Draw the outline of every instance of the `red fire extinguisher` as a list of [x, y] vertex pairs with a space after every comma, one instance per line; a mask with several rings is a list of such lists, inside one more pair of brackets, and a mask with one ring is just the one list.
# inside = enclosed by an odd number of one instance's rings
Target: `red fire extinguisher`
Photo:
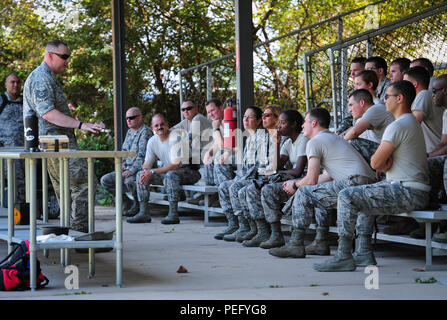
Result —
[[226, 107], [224, 111], [224, 119], [223, 121], [224, 131], [223, 135], [224, 139], [224, 148], [235, 148], [235, 140], [237, 124], [237, 107], [236, 100], [232, 99], [228, 99], [226, 103]]

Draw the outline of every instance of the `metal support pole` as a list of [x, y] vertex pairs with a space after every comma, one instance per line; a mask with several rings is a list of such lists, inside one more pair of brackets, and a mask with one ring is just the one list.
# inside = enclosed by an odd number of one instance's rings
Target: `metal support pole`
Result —
[[[70, 213], [71, 209], [70, 192], [70, 181], [68, 164], [69, 160], [68, 158], [64, 158], [63, 161], [63, 165], [64, 185], [63, 183], [64, 197], [65, 204], [64, 206], [65, 210], [64, 215], [64, 225], [68, 227], [70, 226]], [[65, 257], [64, 266], [66, 266], [70, 265], [70, 259], [69, 250], [67, 247], [65, 250]]]
[[[49, 218], [48, 209], [48, 182], [47, 163], [47, 159], [42, 157], [41, 161], [42, 165], [42, 209], [43, 221], [44, 223], [48, 223]], [[46, 249], [43, 250], [43, 254], [47, 259], [48, 257], [50, 252]]]
[[183, 79], [182, 74], [180, 71], [178, 74], [179, 81], [178, 79], [179, 83], [179, 91], [180, 107], [182, 104], [184, 99], [183, 92]]
[[348, 114], [344, 112], [348, 110], [347, 104], [348, 90], [347, 83], [348, 85], [348, 77], [347, 79], [348, 69], [347, 65], [348, 55], [347, 48], [343, 48], [341, 51], [342, 56], [341, 58], [341, 62], [339, 70], [340, 70], [339, 74], [341, 87], [340, 88], [340, 93], [338, 105], [340, 106], [340, 110], [341, 118], [344, 119], [345, 114]]
[[309, 87], [308, 70], [308, 66], [307, 57], [305, 53], [303, 54], [304, 72], [304, 76], [305, 94], [306, 108], [306, 112], [310, 110], [310, 96]]
[[237, 111], [237, 126], [240, 130], [242, 127], [242, 117], [248, 106], [254, 105], [254, 92], [253, 69], [253, 33], [252, 10], [252, 1], [242, 0], [235, 0], [236, 33], [236, 70], [237, 92], [237, 102], [238, 106]]
[[121, 170], [122, 160], [120, 157], [115, 157], [115, 168], [116, 192], [115, 196], [116, 200], [116, 239], [115, 243], [116, 255], [116, 285], [120, 288], [122, 285], [122, 280], [123, 258], [123, 246], [122, 223], [122, 175], [120, 174]]
[[4, 207], [3, 206], [4, 202], [4, 187], [5, 189], [4, 182], [4, 158], [0, 159], [0, 192], [0, 206]]
[[17, 187], [17, 183], [16, 181], [17, 177], [15, 173], [16, 173], [16, 161], [15, 159], [12, 163], [12, 169], [14, 173], [14, 178], [11, 184], [11, 180], [9, 183], [8, 188], [11, 188], [13, 191], [13, 206], [15, 205], [17, 196], [17, 190], [16, 185]]
[[206, 74], [207, 96], [207, 100], [211, 100], [212, 98], [212, 69], [210, 65], [209, 65], [207, 66], [206, 67]]
[[[14, 197], [13, 190], [12, 188], [8, 187], [8, 252], [9, 254], [12, 250], [12, 239], [14, 235], [14, 205], [13, 201]], [[7, 167], [8, 183], [14, 179], [15, 179], [15, 172], [13, 169], [13, 159], [7, 159]]]
[[30, 160], [29, 159], [25, 159], [25, 196], [26, 202], [30, 203], [30, 191], [29, 174], [30, 176], [29, 169], [29, 165]]
[[111, 0], [112, 4], [112, 31], [113, 55], [113, 63], [114, 67], [113, 71], [114, 113], [115, 139], [115, 150], [121, 150], [127, 124], [124, 115], [127, 107], [126, 92], [125, 54], [124, 27], [124, 1], [118, 0]]
[[[88, 168], [88, 230], [90, 234], [95, 231], [94, 207], [95, 202], [94, 195], [95, 188], [94, 181], [94, 163], [93, 158], [87, 158]], [[95, 275], [95, 248], [89, 248], [89, 276], [92, 277]]]
[[36, 287], [37, 270], [36, 269], [37, 265], [36, 260], [36, 222], [37, 208], [37, 204], [36, 185], [37, 187], [36, 179], [37, 163], [37, 159], [30, 159], [30, 211], [29, 209], [30, 215], [30, 263], [30, 287], [32, 291], [35, 291]]
[[373, 45], [371, 41], [369, 40], [371, 39], [367, 39], [366, 44], [366, 57], [369, 58], [373, 56]]
[[44, 223], [48, 223], [49, 216], [48, 211], [48, 180], [47, 165], [47, 161], [46, 157], [41, 159], [42, 165], [42, 205], [43, 221]]
[[334, 117], [334, 128], [335, 132], [337, 130], [338, 122], [338, 117], [337, 112], [338, 114], [337, 105], [337, 92], [336, 88], [335, 69], [335, 62], [334, 53], [332, 49], [329, 50], [330, 55], [331, 71], [331, 76], [332, 94], [332, 98]]
[[[65, 199], [65, 195], [63, 191], [64, 190], [63, 185], [64, 187], [64, 177], [63, 162], [62, 158], [58, 158], [59, 164], [59, 197], [60, 215], [59, 220], [60, 218], [60, 226], [66, 226], [65, 223], [65, 206], [66, 204]], [[60, 261], [61, 265], [64, 265], [65, 261], [65, 251], [64, 249], [60, 249]]]

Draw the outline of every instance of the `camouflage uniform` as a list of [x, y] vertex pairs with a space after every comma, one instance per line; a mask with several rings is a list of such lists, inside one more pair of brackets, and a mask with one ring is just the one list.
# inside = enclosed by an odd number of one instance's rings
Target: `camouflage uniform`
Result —
[[281, 208], [283, 204], [290, 196], [283, 190], [282, 186], [284, 181], [290, 180], [295, 178], [287, 174], [276, 174], [269, 177], [264, 185], [259, 183], [259, 179], [250, 184], [246, 189], [246, 200], [250, 215], [252, 219], [264, 219], [270, 223], [280, 221], [282, 215]]
[[[149, 201], [150, 197], [149, 184], [159, 185], [164, 185], [165, 192], [168, 196], [168, 200], [177, 202], [182, 200], [181, 195], [183, 194], [183, 190], [181, 189], [181, 185], [192, 185], [199, 181], [201, 177], [200, 172], [194, 168], [189, 166], [185, 166], [178, 169], [169, 171], [163, 174], [153, 174], [148, 184], [143, 186], [141, 183], [137, 183], [137, 194], [139, 202], [145, 202]], [[143, 171], [139, 171], [137, 175], [137, 181], [139, 181]]]
[[280, 183], [269, 184], [263, 187], [261, 191], [261, 201], [266, 221], [269, 223], [279, 222], [283, 214], [281, 210], [285, 203], [292, 196], [288, 194], [283, 190], [283, 182], [278, 182]]
[[443, 174], [443, 183], [445, 192], [447, 192], [446, 189], [447, 191], [447, 158], [444, 163]]
[[[330, 225], [328, 210], [337, 208], [337, 196], [340, 191], [348, 187], [371, 183], [372, 179], [358, 175], [354, 175], [346, 179], [332, 181], [315, 185], [303, 186], [298, 189], [293, 200], [292, 213], [292, 218], [293, 226], [300, 229], [307, 229], [311, 223], [315, 207], [321, 210], [315, 210], [315, 218], [318, 226], [323, 227], [329, 227]], [[372, 234], [373, 220], [368, 216], [361, 215], [359, 218], [358, 224], [361, 229], [362, 233]]]
[[[33, 70], [25, 82], [23, 94], [24, 100], [24, 115], [33, 112], [37, 115], [39, 124], [39, 135], [65, 135], [69, 137], [69, 149], [78, 149], [77, 143], [73, 128], [61, 127], [45, 120], [41, 117], [50, 110], [55, 109], [66, 115], [71, 117], [71, 113], [68, 106], [68, 101], [63, 92], [60, 84], [46, 63], [42, 62], [40, 66]], [[70, 188], [70, 193], [72, 201], [71, 223], [71, 227], [75, 230], [87, 232], [88, 216], [88, 167], [86, 159], [76, 158], [70, 158], [68, 166], [69, 170]], [[60, 196], [59, 181], [59, 159], [48, 159], [48, 170], [56, 195]], [[96, 176], [93, 176], [94, 184], [96, 186]]]
[[[136, 157], [129, 157], [123, 158], [122, 167], [133, 173], [131, 176], [123, 179], [123, 192], [131, 195], [135, 201], [137, 200], [136, 185], [136, 174], [141, 170], [144, 160], [146, 152], [147, 141], [153, 134], [152, 130], [143, 123], [137, 131], [130, 129], [128, 130], [122, 146], [122, 151], [133, 151], [137, 153]], [[101, 184], [104, 188], [106, 190], [113, 195], [115, 195], [115, 171], [104, 175], [101, 179]]]
[[445, 162], [447, 159], [447, 155], [440, 156], [427, 158], [427, 162], [429, 171], [430, 180], [430, 184], [432, 188], [430, 191], [430, 204], [433, 208], [437, 208], [440, 203], [445, 203], [446, 199], [446, 194], [444, 186], [445, 182], [444, 174], [446, 173], [445, 168]]
[[[268, 155], [268, 150], [275, 150], [276, 143], [270, 139], [268, 131], [259, 128], [252, 138], [251, 142], [246, 144], [244, 151], [243, 165], [236, 173], [236, 178], [219, 186], [219, 199], [224, 212], [230, 212], [230, 209], [236, 216], [243, 212], [245, 217], [255, 219], [254, 214], [250, 214], [250, 208], [248, 191], [250, 186], [254, 188], [256, 184], [262, 185], [266, 176], [258, 176], [258, 173], [267, 171], [271, 166], [271, 160]], [[260, 191], [256, 200], [258, 206], [262, 209], [260, 193]], [[280, 146], [288, 139], [283, 137], [281, 141]], [[251, 193], [256, 193], [253, 189]], [[263, 214], [262, 210], [258, 214]]]
[[369, 164], [370, 164], [371, 158], [376, 151], [379, 146], [379, 143], [369, 140], [361, 138], [355, 138], [350, 140], [349, 139], [350, 144], [358, 151], [367, 162]]
[[337, 134], [340, 134], [344, 132], [348, 129], [353, 126], [353, 119], [352, 115], [347, 112], [348, 113], [340, 123], [336, 131]]
[[[21, 97], [11, 101], [6, 91], [5, 95], [9, 101], [0, 115], [0, 123], [2, 124], [0, 128], [0, 143], [5, 147], [24, 147], [24, 136], [23, 113], [23, 102]], [[24, 160], [15, 160], [16, 172], [16, 202], [25, 202], [25, 164]], [[7, 167], [5, 164], [4, 169], [4, 175], [7, 176]], [[4, 103], [2, 98], [0, 95], [0, 104]]]
[[[218, 186], [225, 181], [232, 180], [235, 176], [235, 171], [237, 171], [237, 167], [235, 165], [229, 164], [209, 164], [208, 167], [207, 173], [211, 175], [212, 173], [212, 181], [213, 179], [215, 185]], [[211, 176], [207, 179], [211, 180]]]
[[[234, 172], [229, 169], [231, 165], [216, 165], [215, 168], [215, 175], [216, 171], [221, 180], [218, 186], [219, 201], [223, 210], [225, 214], [232, 214], [239, 215], [243, 209], [242, 205], [239, 201], [238, 194], [241, 188], [247, 185], [252, 180], [246, 180], [252, 177], [253, 179], [256, 175], [256, 165], [242, 165], [240, 169], [236, 171], [236, 176], [231, 179], [227, 179], [230, 172]], [[241, 181], [249, 181], [249, 182], [244, 183]]]
[[348, 187], [340, 191], [338, 195], [337, 216], [337, 221], [339, 236], [350, 238], [354, 238], [354, 230], [358, 214], [362, 213], [367, 217], [373, 217], [373, 215], [390, 214], [390, 215], [405, 212], [424, 209], [429, 203], [429, 192], [409, 187], [405, 187], [400, 183], [391, 183], [387, 181], [383, 181], [373, 184], [358, 186]]

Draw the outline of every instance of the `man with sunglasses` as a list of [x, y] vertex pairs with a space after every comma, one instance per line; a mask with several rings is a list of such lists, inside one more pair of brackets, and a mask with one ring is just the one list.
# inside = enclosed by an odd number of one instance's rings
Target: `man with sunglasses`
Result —
[[[176, 131], [183, 130], [178, 133], [184, 138], [189, 140], [191, 156], [191, 161], [196, 164], [201, 163], [200, 171], [204, 180], [207, 185], [214, 185], [213, 175], [203, 164], [201, 157], [201, 152], [205, 147], [208, 142], [206, 136], [212, 136], [212, 122], [206, 117], [199, 113], [199, 109], [195, 102], [190, 99], [186, 99], [181, 105], [181, 109], [183, 120], [171, 128]], [[198, 197], [194, 197], [188, 200], [189, 203], [194, 204], [199, 204], [204, 198], [203, 193], [197, 193]], [[203, 136], [205, 139], [201, 140]]]
[[[153, 134], [152, 130], [144, 124], [142, 114], [140, 109], [136, 107], [131, 107], [126, 113], [126, 121], [129, 128], [126, 134], [122, 147], [122, 151], [132, 151], [136, 152], [136, 157], [127, 157], [122, 159], [122, 169], [121, 173], [123, 178], [123, 199], [125, 211], [123, 215], [131, 217], [137, 214], [139, 210], [136, 188], [136, 175], [141, 169], [146, 153], [146, 147], [148, 140]], [[115, 172], [110, 172], [101, 177], [101, 184], [110, 194], [115, 195]], [[132, 203], [130, 207], [130, 200], [132, 200]]]
[[[206, 138], [202, 140], [203, 136], [207, 134], [212, 135], [212, 125], [211, 120], [199, 113], [198, 106], [190, 98], [182, 103], [181, 108], [182, 114], [184, 118], [182, 121], [172, 127], [172, 131], [178, 129], [183, 130], [182, 137], [188, 138], [193, 163], [197, 164], [201, 163], [201, 152], [208, 142]], [[205, 176], [205, 180], [208, 185], [215, 183], [211, 181], [212, 177]]]
[[[39, 129], [39, 135], [66, 135], [69, 139], [69, 149], [78, 149], [76, 138], [74, 131], [75, 128], [95, 133], [105, 128], [103, 124], [83, 122], [72, 117], [68, 104], [68, 100], [64, 94], [62, 87], [56, 76], [65, 72], [70, 60], [70, 54], [67, 44], [59, 40], [52, 40], [46, 45], [43, 63], [31, 72], [25, 83], [23, 95], [24, 99], [24, 116], [34, 114], [38, 117]], [[69, 160], [70, 192], [72, 202], [71, 229], [82, 232], [88, 232], [88, 170], [86, 159], [74, 158]], [[59, 159], [48, 159], [48, 170], [55, 192], [59, 195]]]

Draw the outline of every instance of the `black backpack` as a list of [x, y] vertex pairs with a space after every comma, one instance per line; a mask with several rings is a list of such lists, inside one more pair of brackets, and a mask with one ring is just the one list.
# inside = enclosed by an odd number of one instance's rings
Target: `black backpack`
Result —
[[[0, 291], [8, 291], [17, 290], [21, 291], [30, 289], [30, 260], [29, 241], [25, 240], [19, 244], [15, 244], [15, 248], [0, 262]], [[37, 288], [45, 287], [50, 281], [43, 275], [40, 268], [40, 263], [36, 258], [36, 267], [37, 271], [36, 284]]]
[[[11, 103], [5, 93], [3, 93], [0, 95], [2, 99], [2, 102], [0, 106], [0, 114], [2, 113], [7, 104]], [[22, 102], [12, 102], [15, 103], [22, 104]]]

